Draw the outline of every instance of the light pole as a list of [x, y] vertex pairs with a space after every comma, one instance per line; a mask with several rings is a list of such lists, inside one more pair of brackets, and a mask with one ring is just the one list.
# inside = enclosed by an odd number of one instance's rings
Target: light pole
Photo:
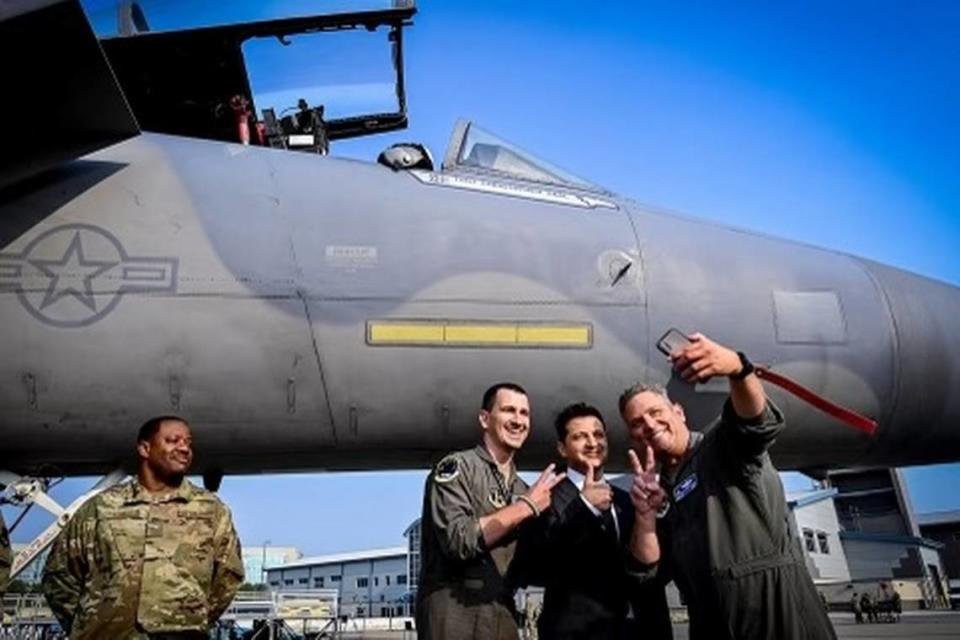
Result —
[[271, 540], [267, 539], [268, 540], [264, 540], [262, 547], [261, 568], [261, 584], [266, 586], [266, 570], [265, 566], [266, 556], [266, 550], [268, 545], [271, 544]]

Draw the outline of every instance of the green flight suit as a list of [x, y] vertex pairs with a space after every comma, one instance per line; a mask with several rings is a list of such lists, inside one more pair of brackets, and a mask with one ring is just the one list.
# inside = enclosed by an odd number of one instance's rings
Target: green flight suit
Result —
[[515, 640], [518, 636], [514, 598], [516, 585], [510, 571], [517, 540], [517, 531], [512, 532], [489, 548], [484, 544], [479, 519], [512, 503], [529, 488], [511, 465], [510, 478], [504, 478], [486, 448], [482, 444], [472, 449], [452, 453], [438, 463], [426, 480], [421, 524], [421, 570], [418, 587], [416, 615], [419, 640]]
[[[1, 513], [0, 515], [0, 597], [1, 599], [7, 587], [10, 575], [12, 562], [12, 557], [11, 546], [7, 529]], [[0, 612], [1, 617], [3, 612]]]
[[212, 493], [194, 486], [186, 479], [174, 493], [155, 496], [144, 490], [135, 478], [97, 494], [80, 507], [55, 542], [45, 565], [42, 584], [47, 601], [71, 640], [128, 640], [155, 637], [205, 637], [208, 629], [228, 607], [244, 578], [240, 547], [228, 508]]
[[837, 638], [806, 567], [800, 546], [791, 526], [782, 484], [766, 450], [785, 426], [781, 411], [769, 401], [762, 415], [753, 420], [739, 419], [728, 399], [720, 418], [702, 433], [691, 433], [691, 447], [677, 469], [661, 479], [669, 498], [670, 508], [658, 526], [664, 557], [661, 567], [674, 579], [684, 597], [690, 614], [690, 640], [822, 640]]

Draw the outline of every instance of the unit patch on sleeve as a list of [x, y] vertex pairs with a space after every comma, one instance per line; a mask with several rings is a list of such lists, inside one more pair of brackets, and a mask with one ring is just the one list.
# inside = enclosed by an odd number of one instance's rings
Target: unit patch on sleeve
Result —
[[438, 463], [435, 468], [433, 477], [435, 482], [442, 483], [450, 482], [458, 476], [460, 471], [459, 466], [459, 459], [455, 456], [447, 456]]

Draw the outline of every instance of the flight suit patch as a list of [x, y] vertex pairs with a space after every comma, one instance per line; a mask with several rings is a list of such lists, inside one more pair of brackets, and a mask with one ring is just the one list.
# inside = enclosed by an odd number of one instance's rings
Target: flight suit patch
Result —
[[440, 461], [435, 468], [434, 477], [434, 481], [440, 483], [446, 483], [451, 481], [457, 477], [460, 471], [458, 459], [454, 456], [448, 456]]
[[691, 493], [697, 486], [698, 482], [697, 475], [693, 474], [676, 486], [673, 492], [674, 501], [679, 502]]
[[506, 506], [507, 502], [498, 490], [493, 490], [488, 497], [490, 502], [496, 509], [500, 509]]

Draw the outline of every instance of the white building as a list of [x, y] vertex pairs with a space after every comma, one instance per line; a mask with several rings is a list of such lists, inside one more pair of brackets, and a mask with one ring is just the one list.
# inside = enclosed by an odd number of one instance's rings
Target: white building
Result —
[[280, 546], [271, 546], [266, 544], [258, 546], [242, 545], [242, 558], [245, 574], [244, 582], [252, 584], [264, 584], [266, 580], [266, 567], [275, 567], [284, 565], [302, 558], [302, 553], [296, 547]]
[[944, 568], [940, 553], [944, 544], [922, 537], [911, 524], [913, 517], [909, 505], [901, 509], [893, 486], [876, 486], [876, 479], [897, 478], [888, 471], [858, 474], [843, 473], [848, 483], [871, 482], [875, 485], [844, 491], [837, 488], [827, 488], [787, 496], [791, 523], [803, 549], [808, 569], [819, 591], [834, 605], [848, 605], [854, 593], [866, 592], [878, 597], [883, 589], [895, 588], [899, 593], [905, 608], [933, 608], [945, 606]]
[[805, 556], [807, 567], [815, 584], [846, 582], [852, 578], [841, 539], [841, 529], [833, 499], [838, 491], [832, 488], [788, 495], [787, 502], [790, 512], [790, 520]]
[[411, 615], [412, 607], [409, 594], [408, 567], [408, 550], [406, 546], [395, 547], [303, 558], [278, 567], [267, 567], [267, 577], [270, 588], [275, 591], [303, 591], [311, 589], [338, 589], [339, 615], [354, 617], [399, 617]]

